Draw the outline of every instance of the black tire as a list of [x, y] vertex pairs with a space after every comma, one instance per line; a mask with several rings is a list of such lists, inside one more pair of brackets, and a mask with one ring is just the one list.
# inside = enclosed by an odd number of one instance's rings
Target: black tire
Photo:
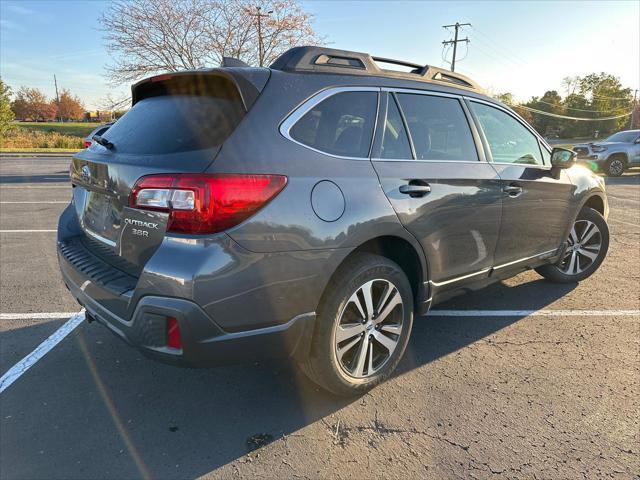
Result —
[[[574, 228], [578, 229], [581, 224], [593, 223], [597, 227], [598, 231], [595, 235], [599, 235], [599, 242], [600, 246], [596, 258], [582, 270], [578, 273], [574, 274], [568, 274], [566, 272], [570, 258], [564, 257], [558, 264], [546, 265], [536, 268], [536, 271], [546, 279], [558, 283], [574, 283], [582, 281], [595, 273], [604, 260], [608, 251], [609, 241], [609, 231], [608, 226], [603, 216], [597, 210], [586, 207], [581, 210], [574, 223]], [[564, 254], [571, 255], [572, 242], [571, 235], [568, 241], [569, 246]], [[584, 260], [582, 256], [576, 253], [577, 261]], [[597, 237], [592, 241], [598, 242]]]
[[[395, 369], [405, 350], [411, 331], [413, 320], [413, 296], [411, 286], [404, 272], [397, 264], [385, 257], [366, 253], [349, 258], [335, 275], [323, 296], [318, 309], [315, 329], [310, 354], [306, 360], [300, 363], [301, 370], [313, 381], [328, 391], [344, 396], [360, 395], [387, 379]], [[396, 341], [395, 349], [389, 354], [389, 349], [374, 340], [381, 332], [366, 331], [350, 338], [355, 340], [365, 335], [369, 336], [366, 342], [357, 344], [353, 355], [355, 363], [363, 345], [365, 357], [370, 353], [366, 348], [371, 348], [371, 359], [376, 351], [377, 358], [381, 358], [380, 350], [387, 349], [387, 359], [380, 362], [379, 370], [371, 369], [372, 374], [363, 378], [357, 378], [348, 373], [337, 352], [341, 344], [335, 340], [338, 325], [345, 317], [348, 308], [353, 309], [355, 304], [349, 300], [367, 284], [374, 281], [372, 291], [382, 291], [377, 285], [390, 285], [395, 288], [386, 300], [381, 292], [378, 297], [383, 305], [378, 305], [382, 311], [385, 305], [390, 305], [397, 291], [402, 302], [401, 307], [395, 306], [386, 318], [394, 316], [395, 321], [400, 321], [401, 329], [399, 335], [389, 334]], [[374, 326], [374, 330], [384, 329], [382, 324]], [[359, 328], [359, 320], [348, 325], [355, 325]], [[390, 328], [398, 328], [395, 324]]]
[[626, 167], [626, 161], [624, 157], [620, 155], [614, 155], [607, 161], [606, 168], [606, 172], [607, 176], [614, 177], [618, 177], [623, 174]]

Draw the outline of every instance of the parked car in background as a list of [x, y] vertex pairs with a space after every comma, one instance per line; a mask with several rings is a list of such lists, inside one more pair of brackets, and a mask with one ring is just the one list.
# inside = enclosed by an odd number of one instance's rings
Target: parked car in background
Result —
[[95, 142], [92, 138], [96, 135], [101, 136], [116, 122], [112, 121], [114, 122], [109, 122], [99, 126], [91, 132], [88, 136], [84, 138], [84, 148], [88, 148], [90, 146]]
[[[488, 96], [469, 78], [443, 69], [328, 48], [298, 47], [283, 54], [270, 68], [219, 68], [164, 74], [137, 83], [132, 90], [132, 108], [94, 144], [74, 156], [70, 169], [74, 198], [58, 221], [58, 256], [65, 285], [85, 309], [88, 321], [96, 320], [152, 358], [177, 365], [200, 366], [270, 357], [293, 357], [311, 379], [328, 390], [345, 395], [362, 393], [390, 376], [404, 353], [416, 314], [422, 316], [434, 304], [534, 268], [551, 282], [580, 282], [594, 273], [606, 256], [609, 239], [604, 180], [585, 168], [575, 166], [576, 152], [551, 147], [514, 111]], [[385, 69], [387, 63], [411, 68], [411, 73]]]
[[622, 175], [627, 168], [640, 165], [640, 130], [626, 130], [614, 134], [601, 142], [593, 142], [575, 145], [573, 149], [578, 155], [578, 160], [588, 161], [596, 164], [598, 170], [603, 172], [610, 176], [616, 177]]

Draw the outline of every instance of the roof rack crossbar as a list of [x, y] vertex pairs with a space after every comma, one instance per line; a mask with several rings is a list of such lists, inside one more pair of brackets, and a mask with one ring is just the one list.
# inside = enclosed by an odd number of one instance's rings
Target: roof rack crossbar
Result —
[[428, 66], [416, 64], [411, 62], [381, 57], [377, 57], [375, 56], [371, 58], [377, 62], [391, 64], [401, 66], [409, 67], [418, 70], [422, 70]]

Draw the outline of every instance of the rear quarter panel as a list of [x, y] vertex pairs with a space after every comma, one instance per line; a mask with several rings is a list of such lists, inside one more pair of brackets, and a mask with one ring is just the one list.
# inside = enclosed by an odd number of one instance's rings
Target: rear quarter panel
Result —
[[[270, 81], [250, 112], [223, 147], [218, 156], [209, 168], [210, 173], [264, 173], [287, 175], [288, 182], [284, 190], [263, 209], [239, 226], [229, 230], [228, 234], [243, 247], [254, 252], [278, 252], [323, 249], [353, 248], [376, 236], [395, 234], [407, 235], [381, 189], [377, 175], [370, 161], [339, 158], [317, 152], [292, 142], [280, 134], [279, 127], [283, 120], [298, 106], [321, 89], [337, 86], [328, 82], [327, 76], [290, 74], [274, 71]], [[312, 188], [324, 180], [332, 181], [339, 189], [336, 198], [324, 200], [344, 202], [344, 213], [335, 221], [326, 221], [317, 216], [311, 201]], [[355, 77], [350, 85], [363, 84], [365, 79]]]
[[[414, 246], [420, 258], [422, 271], [428, 272], [424, 255], [415, 238], [402, 226], [381, 187], [375, 171], [369, 159], [344, 159], [317, 152], [286, 139], [279, 131], [280, 124], [297, 107], [320, 90], [342, 84], [329, 82], [326, 75], [297, 75], [274, 71], [269, 82], [249, 113], [225, 144], [207, 171], [211, 173], [259, 173], [287, 175], [287, 186], [267, 205], [254, 216], [226, 232], [241, 248], [256, 255], [261, 260], [243, 276], [248, 282], [246, 287], [235, 286], [236, 296], [229, 290], [220, 301], [212, 298], [206, 308], [216, 319], [232, 309], [247, 313], [261, 304], [274, 312], [277, 323], [288, 320], [292, 315], [315, 309], [327, 284], [338, 267], [355, 248], [376, 237], [393, 236], [402, 238]], [[320, 202], [343, 202], [344, 208], [340, 217], [332, 221], [323, 220], [316, 213], [318, 205], [311, 201], [313, 188], [321, 181], [330, 181], [339, 188], [332, 191], [340, 198], [320, 197]], [[215, 275], [203, 274], [194, 290], [205, 291], [216, 282]], [[371, 86], [370, 79], [351, 77], [348, 85]], [[303, 311], [292, 312], [291, 305]], [[265, 314], [258, 312], [258, 316], [264, 320]], [[248, 274], [255, 269], [253, 280]]]

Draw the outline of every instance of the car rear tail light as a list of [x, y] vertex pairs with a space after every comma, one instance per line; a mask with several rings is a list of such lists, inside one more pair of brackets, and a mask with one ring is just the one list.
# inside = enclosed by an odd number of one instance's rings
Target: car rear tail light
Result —
[[253, 174], [161, 174], [141, 177], [131, 191], [129, 202], [130, 207], [148, 210], [169, 212], [167, 230], [171, 232], [197, 234], [205, 234], [223, 231], [240, 223], [258, 211], [283, 189], [287, 182], [287, 177], [279, 175]]
[[87, 148], [91, 146], [92, 142], [93, 141], [85, 140], [84, 143], [84, 148]]
[[167, 345], [169, 348], [180, 349], [182, 348], [181, 337], [179, 325], [176, 318], [170, 317], [167, 320]]

